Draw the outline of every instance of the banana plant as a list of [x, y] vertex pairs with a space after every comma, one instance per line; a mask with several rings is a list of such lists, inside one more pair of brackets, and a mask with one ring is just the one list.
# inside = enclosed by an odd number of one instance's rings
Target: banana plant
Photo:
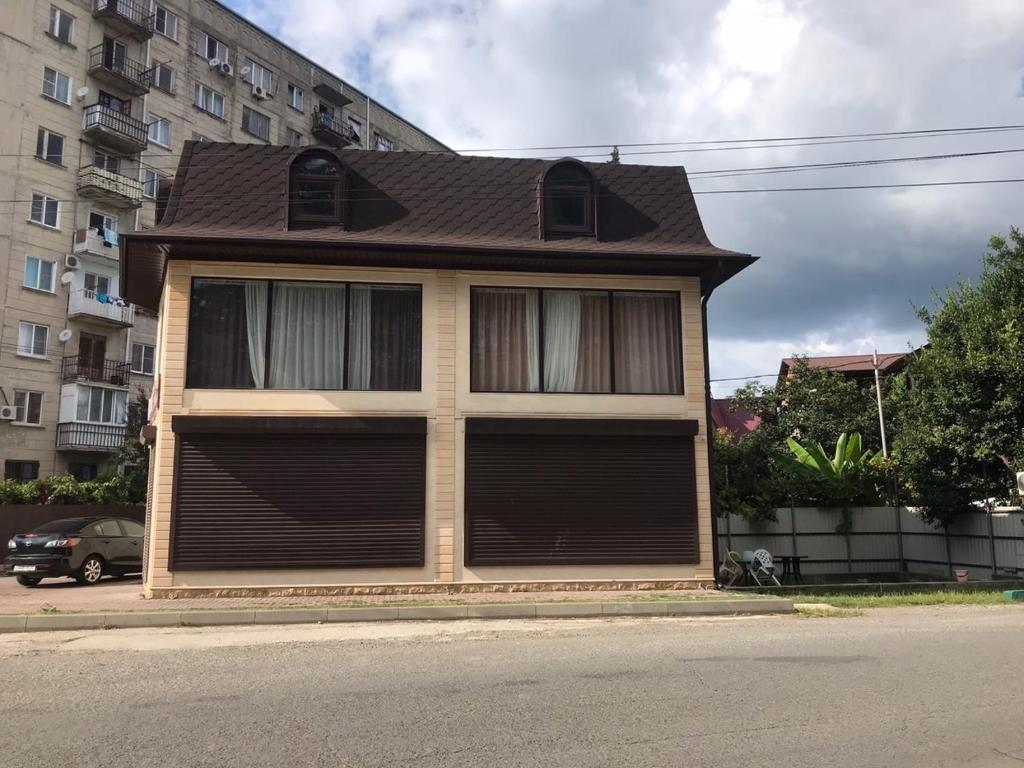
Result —
[[823, 478], [840, 481], [861, 473], [869, 467], [879, 465], [882, 460], [882, 453], [862, 449], [862, 439], [860, 433], [842, 433], [838, 439], [833, 459], [828, 457], [820, 442], [808, 440], [802, 444], [791, 437], [787, 438], [787, 444], [794, 457], [787, 457], [789, 465], [802, 471], [808, 471]]

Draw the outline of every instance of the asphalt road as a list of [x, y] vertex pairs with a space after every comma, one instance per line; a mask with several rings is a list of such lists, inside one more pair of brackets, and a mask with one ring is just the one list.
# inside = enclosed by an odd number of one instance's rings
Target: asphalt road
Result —
[[1024, 606], [886, 610], [855, 618], [643, 619], [144, 630], [0, 636], [0, 763], [12, 766], [403, 766], [754, 766], [1020, 767], [1024, 762]]

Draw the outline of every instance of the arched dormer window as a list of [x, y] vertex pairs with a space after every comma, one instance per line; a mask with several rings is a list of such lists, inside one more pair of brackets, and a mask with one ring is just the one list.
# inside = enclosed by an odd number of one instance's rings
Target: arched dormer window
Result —
[[332, 154], [322, 151], [308, 151], [298, 156], [292, 163], [290, 171], [289, 197], [290, 201], [289, 225], [294, 227], [342, 224], [344, 175], [340, 162]]
[[595, 191], [593, 178], [589, 170], [581, 163], [571, 160], [565, 160], [555, 164], [545, 174], [543, 184], [544, 210], [544, 233], [549, 236], [575, 236], [595, 234]]

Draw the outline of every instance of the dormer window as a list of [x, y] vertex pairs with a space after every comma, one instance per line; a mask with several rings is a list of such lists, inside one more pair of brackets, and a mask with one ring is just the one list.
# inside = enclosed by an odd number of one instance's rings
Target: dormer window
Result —
[[342, 222], [344, 176], [340, 162], [331, 154], [321, 151], [301, 153], [292, 163], [290, 174], [290, 209], [289, 222], [291, 226], [311, 226], [337, 224]]
[[543, 184], [544, 200], [544, 231], [547, 236], [566, 236], [595, 235], [594, 220], [595, 206], [593, 177], [585, 166], [575, 161], [561, 161], [553, 166], [545, 175]]

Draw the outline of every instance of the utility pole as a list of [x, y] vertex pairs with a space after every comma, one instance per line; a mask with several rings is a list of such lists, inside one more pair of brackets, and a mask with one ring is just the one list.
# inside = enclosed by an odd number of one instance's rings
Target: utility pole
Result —
[[888, 458], [887, 442], [880, 384], [879, 364], [878, 363], [877, 350], [873, 350], [873, 363], [877, 404], [879, 419], [881, 436], [882, 452], [884, 458]]

